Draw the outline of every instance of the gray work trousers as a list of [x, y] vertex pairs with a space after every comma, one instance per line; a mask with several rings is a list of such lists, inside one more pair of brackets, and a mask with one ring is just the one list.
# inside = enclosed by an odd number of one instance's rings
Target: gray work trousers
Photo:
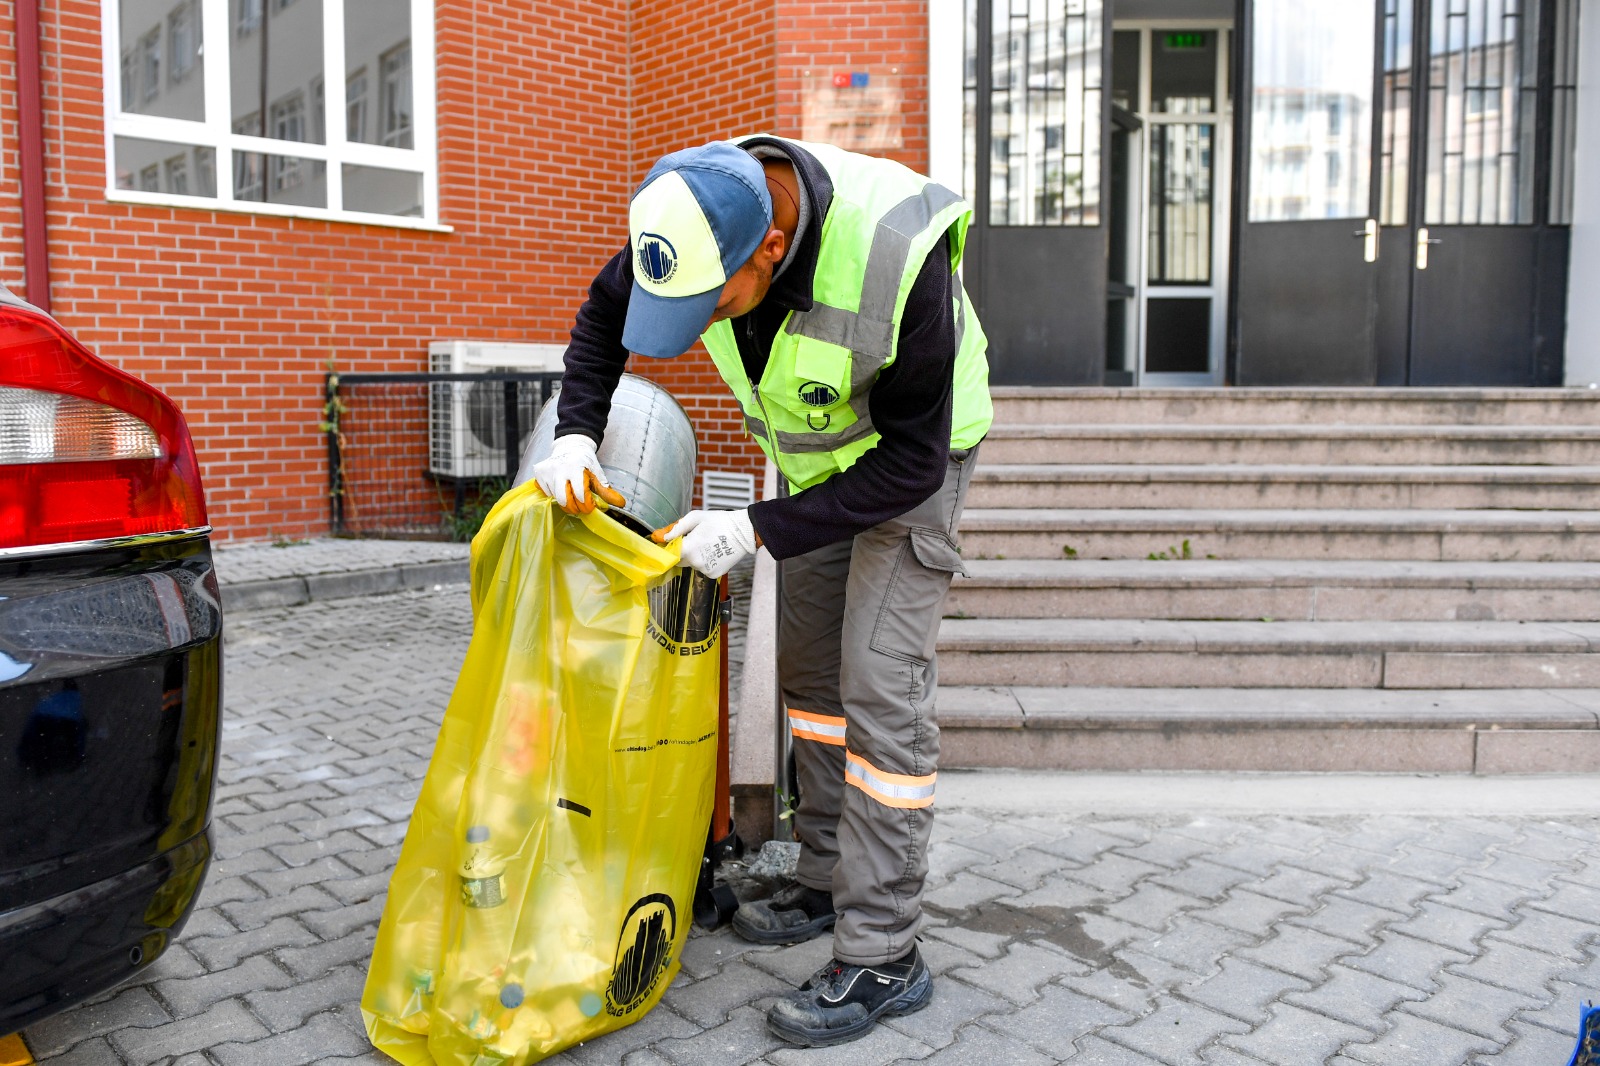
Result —
[[935, 712], [935, 643], [952, 574], [964, 572], [956, 544], [956, 528], [977, 456], [974, 448], [949, 459], [944, 484], [930, 499], [898, 518], [783, 563], [778, 671], [794, 743], [799, 793], [794, 830], [802, 845], [796, 878], [808, 887], [831, 891], [837, 914], [833, 952], [840, 961], [871, 966], [897, 959], [911, 947], [921, 924], [921, 899], [926, 876], [939, 743]]

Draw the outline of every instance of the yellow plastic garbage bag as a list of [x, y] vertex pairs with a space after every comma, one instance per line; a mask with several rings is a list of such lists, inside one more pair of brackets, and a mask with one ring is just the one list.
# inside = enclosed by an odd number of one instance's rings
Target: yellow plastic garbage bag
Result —
[[601, 512], [568, 517], [530, 482], [508, 493], [491, 512], [471, 548], [473, 634], [391, 882], [361, 1002], [372, 1044], [406, 1066], [521, 1066], [634, 1021], [654, 1006], [678, 970], [712, 806], [720, 677], [715, 611], [690, 619], [684, 605], [695, 574], [678, 566], [677, 546], [658, 547]]

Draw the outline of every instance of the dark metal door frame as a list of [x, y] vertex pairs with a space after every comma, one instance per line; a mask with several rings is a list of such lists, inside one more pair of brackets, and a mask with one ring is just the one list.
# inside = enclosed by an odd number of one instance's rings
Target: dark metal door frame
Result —
[[[1532, 215], [1530, 223], [1499, 224], [1492, 228], [1519, 231], [1529, 236], [1534, 275], [1528, 315], [1529, 330], [1522, 385], [1560, 385], [1564, 342], [1566, 229], [1550, 222], [1553, 157], [1553, 114], [1557, 0], [1527, 0], [1523, 8], [1537, 11], [1536, 78], [1532, 172]], [[1413, 11], [1412, 58], [1413, 82], [1408, 203], [1405, 248], [1408, 283], [1404, 294], [1380, 294], [1384, 298], [1403, 298], [1408, 329], [1405, 358], [1406, 384], [1418, 384], [1419, 372], [1417, 357], [1427, 340], [1418, 334], [1425, 310], [1416, 259], [1418, 228], [1445, 229], [1445, 225], [1427, 223], [1428, 138], [1433, 117], [1430, 96], [1432, 80], [1432, 23], [1435, 5], [1450, 0], [1411, 0]], [[1460, 223], [1450, 229], [1481, 228]], [[1552, 281], [1558, 290], [1552, 303], [1550, 288]]]
[[[1225, 367], [1225, 383], [1332, 385], [1372, 384], [1377, 374], [1376, 326], [1377, 322], [1376, 265], [1350, 239], [1370, 232], [1379, 185], [1378, 140], [1372, 140], [1368, 157], [1365, 212], [1359, 217], [1250, 220], [1251, 154], [1255, 131], [1254, 67], [1257, 26], [1254, 0], [1236, 0], [1232, 72], [1234, 142]], [[1372, 0], [1374, 49], [1372, 79], [1374, 130], [1381, 117], [1380, 19], [1377, 0]], [[1275, 227], [1297, 226], [1294, 242], [1288, 244]], [[1246, 296], [1264, 301], [1260, 307], [1245, 308]], [[1249, 332], [1244, 327], [1247, 312], [1254, 315]], [[1254, 350], [1245, 355], [1245, 340], [1253, 340]], [[1279, 301], [1294, 301], [1291, 313]]]
[[[1554, 81], [1558, 0], [1529, 0], [1528, 7], [1537, 10], [1538, 26], [1532, 206], [1532, 221], [1520, 228], [1533, 229], [1535, 274], [1526, 384], [1559, 385], [1562, 376], [1569, 227], [1551, 222], [1552, 172], [1554, 165]], [[1379, 302], [1400, 301], [1403, 307], [1384, 309], [1404, 316], [1404, 382], [1416, 382], [1415, 356], [1419, 349], [1419, 273], [1415, 265], [1417, 231], [1426, 221], [1433, 4], [1449, 0], [1406, 0], [1412, 10], [1410, 127], [1409, 131], [1405, 226], [1391, 227], [1380, 247], [1380, 262], [1399, 256], [1402, 270], [1387, 262], [1390, 287], [1379, 289]], [[1226, 382], [1234, 385], [1239, 378], [1240, 252], [1248, 208], [1249, 152], [1252, 136], [1253, 102], [1248, 94], [1253, 70], [1255, 27], [1253, 0], [1236, 0], [1232, 74], [1235, 112], [1233, 207], [1230, 229]], [[1384, 114], [1383, 9], [1381, 0], [1374, 0], [1374, 96], [1369, 206], [1378, 218], [1382, 184], [1381, 141]]]
[[[975, 5], [976, 59], [975, 123], [972, 204], [975, 214], [969, 237], [967, 288], [990, 340], [991, 377], [997, 384], [1098, 385], [1104, 381], [1108, 276], [1111, 103], [1110, 76], [1112, 0], [1101, 0], [1100, 81], [1097, 122], [1098, 200], [1099, 221], [1094, 225], [991, 226], [991, 169], [993, 158], [994, 6], [1007, 0], [968, 0]], [[1048, 300], [1017, 288], [1049, 282], [1051, 291]], [[1052, 261], [1045, 245], [1053, 245], [1063, 252]], [[1008, 279], [998, 275], [1008, 268], [1019, 277]]]

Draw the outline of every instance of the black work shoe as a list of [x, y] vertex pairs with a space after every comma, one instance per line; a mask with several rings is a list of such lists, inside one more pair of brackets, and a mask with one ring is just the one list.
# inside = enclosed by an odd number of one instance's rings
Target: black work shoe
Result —
[[786, 1041], [808, 1047], [828, 1046], [855, 1040], [869, 1033], [880, 1017], [909, 1014], [925, 1007], [932, 998], [931, 974], [916, 948], [896, 962], [871, 966], [859, 966], [834, 960], [809, 979], [799, 990], [777, 1001], [768, 1013], [768, 1028]]
[[734, 915], [732, 924], [735, 931], [744, 938], [757, 943], [788, 945], [810, 940], [833, 928], [836, 918], [831, 893], [806, 886], [797, 882], [792, 882], [779, 889], [771, 898], [741, 905]]

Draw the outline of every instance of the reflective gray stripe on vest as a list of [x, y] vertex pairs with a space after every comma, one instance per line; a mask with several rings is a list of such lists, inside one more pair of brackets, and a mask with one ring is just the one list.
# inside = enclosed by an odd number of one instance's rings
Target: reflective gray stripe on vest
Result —
[[[869, 411], [869, 391], [892, 350], [896, 326], [893, 320], [900, 288], [908, 266], [912, 242], [929, 227], [938, 214], [962, 198], [937, 183], [929, 183], [922, 191], [892, 207], [878, 222], [866, 261], [859, 312], [817, 303], [811, 312], [793, 312], [787, 326], [788, 333], [840, 346], [851, 351], [851, 394], [848, 405], [857, 420], [843, 431], [777, 434], [781, 450], [798, 453], [832, 451], [873, 434]], [[964, 324], [964, 313], [958, 310], [957, 353]]]
[[963, 287], [958, 281], [956, 286], [955, 307], [956, 322], [955, 327], [955, 348], [958, 356], [964, 340], [966, 295]]

